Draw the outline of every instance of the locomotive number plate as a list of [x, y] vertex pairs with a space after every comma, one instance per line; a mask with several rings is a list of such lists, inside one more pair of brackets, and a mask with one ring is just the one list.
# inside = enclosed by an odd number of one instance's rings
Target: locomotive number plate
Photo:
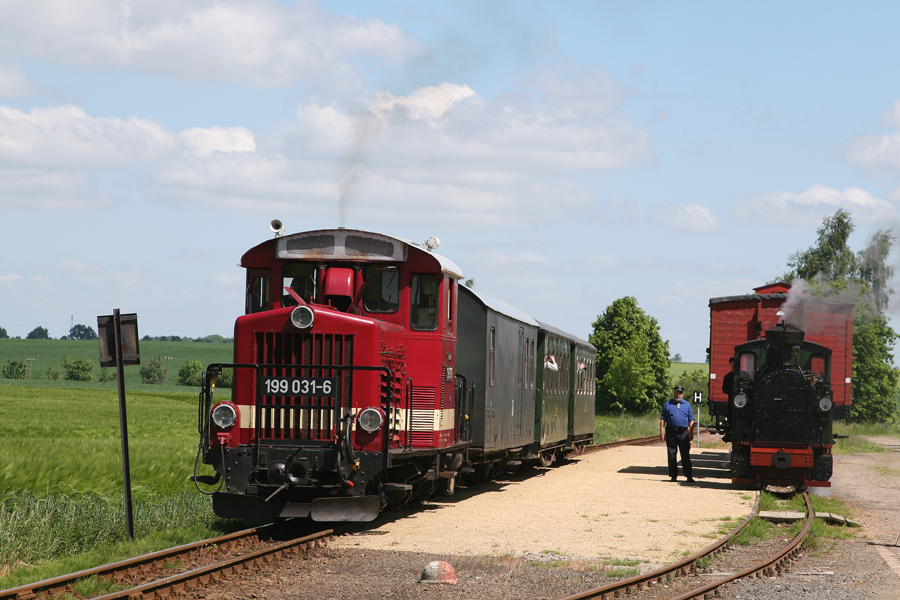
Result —
[[334, 396], [336, 391], [336, 380], [329, 378], [305, 378], [283, 377], [259, 377], [259, 390], [262, 395], [271, 396]]

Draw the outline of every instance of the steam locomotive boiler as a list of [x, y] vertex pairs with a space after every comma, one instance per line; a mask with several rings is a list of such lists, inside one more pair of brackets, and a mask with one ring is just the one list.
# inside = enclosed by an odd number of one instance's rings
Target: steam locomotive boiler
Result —
[[808, 486], [829, 487], [833, 467], [831, 449], [833, 444], [832, 427], [834, 405], [830, 383], [831, 349], [815, 343], [804, 341], [804, 332], [783, 322], [765, 332], [765, 338], [736, 346], [734, 352], [734, 381], [726, 414], [724, 440], [732, 443], [730, 463], [733, 482], [738, 484], [793, 486], [804, 489]]

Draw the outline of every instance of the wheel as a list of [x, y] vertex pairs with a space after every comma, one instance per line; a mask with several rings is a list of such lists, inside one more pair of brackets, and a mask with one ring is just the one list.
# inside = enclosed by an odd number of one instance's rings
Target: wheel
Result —
[[575, 454], [580, 456], [584, 454], [585, 450], [585, 444], [576, 444], [575, 447]]
[[539, 453], [540, 463], [542, 467], [550, 467], [553, 463], [555, 459], [555, 450], [549, 450], [547, 451], [543, 451]]

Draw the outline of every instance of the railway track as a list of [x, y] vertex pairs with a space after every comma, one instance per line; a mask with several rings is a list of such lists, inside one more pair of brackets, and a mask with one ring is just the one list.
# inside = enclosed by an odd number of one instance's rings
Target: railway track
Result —
[[[713, 557], [724, 549], [730, 539], [742, 529], [758, 513], [759, 491], [756, 500], [751, 512], [744, 521], [715, 543], [692, 555], [654, 571], [580, 593], [564, 597], [558, 600], [582, 600], [597, 599], [606, 600], [625, 594], [633, 594], [697, 570], [699, 561]], [[719, 588], [731, 582], [747, 577], [775, 576], [785, 570], [788, 563], [798, 554], [811, 525], [814, 514], [809, 495], [804, 492], [804, 498], [807, 509], [806, 523], [799, 533], [778, 551], [761, 561], [739, 572], [730, 574], [720, 579], [694, 588], [673, 598], [672, 600], [708, 599], [716, 595]]]
[[[325, 546], [336, 532], [331, 529], [279, 542], [269, 541], [277, 529], [274, 525], [267, 525], [160, 551], [5, 590], [0, 590], [0, 600], [28, 600], [38, 597], [52, 597], [64, 594], [75, 595], [80, 581], [95, 577], [114, 581], [122, 589], [99, 597], [103, 599], [126, 598], [153, 598], [176, 594], [184, 590], [224, 578], [241, 569], [252, 568], [284, 555], [309, 551], [315, 548]], [[585, 453], [629, 445], [651, 444], [658, 441], [657, 435], [586, 446]], [[189, 570], [182, 570], [181, 565], [190, 566]]]
[[[253, 568], [285, 555], [309, 552], [315, 548], [324, 547], [333, 536], [335, 530], [329, 529], [283, 541], [273, 541], [268, 537], [278, 529], [268, 525], [172, 548], [10, 589], [0, 591], [0, 600], [26, 600], [38, 597], [52, 597], [76, 593], [79, 582], [96, 576], [116, 582], [122, 589], [99, 597], [104, 599], [127, 598], [131, 599], [168, 597], [187, 589], [225, 578], [242, 569]], [[159, 578], [164, 573], [178, 570], [178, 565], [186, 565], [193, 568]]]

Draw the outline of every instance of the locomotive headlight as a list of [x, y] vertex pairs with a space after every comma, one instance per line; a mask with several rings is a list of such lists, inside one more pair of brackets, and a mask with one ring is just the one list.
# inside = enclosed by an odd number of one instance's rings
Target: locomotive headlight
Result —
[[218, 427], [222, 429], [226, 429], [231, 427], [236, 423], [237, 415], [235, 408], [229, 403], [224, 402], [215, 406], [212, 411], [211, 416], [213, 423]]
[[365, 409], [359, 413], [357, 420], [360, 427], [366, 432], [371, 433], [378, 431], [382, 426], [384, 421], [384, 417], [382, 413], [379, 409], [370, 407]]
[[303, 330], [311, 328], [314, 322], [315, 314], [308, 306], [302, 305], [296, 307], [291, 314], [291, 320], [293, 325], [297, 328]]
[[747, 405], [748, 399], [746, 395], [739, 393], [733, 398], [733, 402], [734, 406], [738, 408], [742, 408]]
[[825, 412], [829, 410], [833, 407], [833, 403], [832, 399], [826, 396], [819, 399], [818, 404], [820, 411]]

